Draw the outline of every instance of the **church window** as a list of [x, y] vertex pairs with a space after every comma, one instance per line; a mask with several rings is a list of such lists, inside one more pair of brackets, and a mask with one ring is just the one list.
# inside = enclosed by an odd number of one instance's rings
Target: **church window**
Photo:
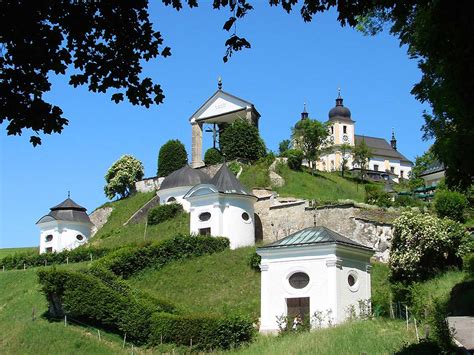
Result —
[[404, 178], [404, 172], [402, 169], [400, 172], [400, 177], [403, 178]]
[[85, 238], [81, 235], [79, 233], [76, 237], [76, 239], [79, 241], [81, 241]]
[[390, 167], [391, 174], [392, 173], [394, 173], [395, 169], [396, 168], [392, 166], [393, 167]]
[[52, 253], [53, 251], [52, 247], [47, 247], [45, 250], [46, 253]]
[[379, 171], [379, 165], [375, 164], [374, 166], [374, 170], [377, 171]]
[[202, 221], [206, 221], [210, 220], [211, 216], [211, 213], [207, 212], [204, 212], [199, 215], [199, 220]]
[[359, 287], [358, 280], [358, 276], [357, 272], [353, 271], [350, 271], [347, 277], [347, 282], [350, 290], [353, 291], [357, 291]]
[[309, 284], [310, 279], [308, 275], [306, 273], [302, 272], [296, 272], [290, 276], [288, 280], [290, 285], [294, 288], [297, 289], [301, 289], [305, 287]]
[[210, 227], [208, 228], [203, 228], [199, 229], [199, 235], [204, 236], [210, 236], [211, 234], [211, 229]]
[[343, 127], [343, 133], [346, 134], [347, 134], [347, 127], [345, 124]]
[[52, 241], [53, 237], [53, 235], [47, 235], [45, 239], [47, 241], [45, 242], [49, 242]]
[[167, 200], [168, 203], [176, 202], [176, 198], [174, 197], [169, 197]]
[[331, 126], [331, 134], [334, 134], [334, 126]]
[[250, 218], [249, 214], [247, 212], [243, 212], [245, 213], [242, 213], [242, 218], [244, 221], [248, 221]]

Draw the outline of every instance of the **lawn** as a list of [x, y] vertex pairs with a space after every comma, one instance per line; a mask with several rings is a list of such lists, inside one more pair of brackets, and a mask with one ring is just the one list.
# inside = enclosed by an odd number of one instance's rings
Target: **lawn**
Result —
[[256, 188], [270, 188], [271, 183], [269, 176], [268, 164], [265, 162], [258, 162], [252, 165], [243, 165], [243, 170], [239, 178], [240, 182], [249, 189]]
[[294, 171], [283, 165], [279, 165], [277, 171], [285, 180], [285, 186], [276, 189], [281, 196], [288, 196], [312, 200], [333, 202], [339, 200], [351, 200], [364, 203], [365, 193], [364, 185], [358, 184], [351, 178], [342, 178], [339, 173], [317, 172], [314, 176], [310, 173], [305, 171]]
[[202, 312], [208, 312], [222, 314], [239, 313], [258, 318], [260, 309], [260, 274], [248, 266], [248, 259], [255, 251], [255, 247], [239, 248], [233, 251], [227, 250], [223, 252], [192, 259], [174, 262], [158, 270], [147, 270], [128, 280], [133, 286], [146, 291], [158, 298], [168, 300], [174, 304], [182, 311], [187, 313]]
[[336, 355], [345, 354], [391, 354], [397, 351], [402, 347], [404, 343], [411, 343], [415, 341], [415, 332], [412, 325], [407, 332], [405, 323], [402, 321], [378, 319], [374, 320], [351, 322], [336, 327], [298, 334], [294, 334], [278, 337], [259, 336], [258, 339], [247, 347], [233, 351], [237, 354], [321, 354], [329, 355], [332, 354]]
[[13, 254], [31, 254], [38, 253], [39, 249], [38, 247], [21, 247], [19, 248], [4, 248], [0, 249], [0, 259]]
[[153, 191], [149, 193], [137, 193], [125, 199], [109, 203], [103, 206], [108, 206], [113, 207], [113, 211], [107, 222], [90, 241], [94, 246], [109, 247], [116, 247], [131, 244], [139, 244], [145, 241], [156, 241], [172, 237], [178, 234], [185, 234], [189, 233], [189, 215], [185, 213], [179, 215], [173, 219], [154, 226], [146, 225], [144, 220], [136, 224], [123, 225], [132, 215], [155, 195]]

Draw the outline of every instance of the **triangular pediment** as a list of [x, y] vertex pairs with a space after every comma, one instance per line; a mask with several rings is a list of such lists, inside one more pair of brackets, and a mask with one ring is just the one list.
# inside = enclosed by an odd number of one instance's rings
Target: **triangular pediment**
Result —
[[[221, 90], [217, 90], [190, 118], [190, 121], [204, 121], [211, 120], [214, 118], [226, 116], [236, 114], [249, 108], [253, 107], [253, 104], [247, 101], [225, 92]], [[244, 117], [246, 115], [241, 115]]]

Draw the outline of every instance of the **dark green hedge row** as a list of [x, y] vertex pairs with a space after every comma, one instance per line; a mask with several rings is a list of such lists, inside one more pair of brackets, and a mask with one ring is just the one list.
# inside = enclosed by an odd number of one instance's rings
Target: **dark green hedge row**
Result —
[[178, 214], [183, 212], [183, 208], [181, 204], [175, 203], [166, 204], [157, 206], [151, 209], [148, 214], [148, 224], [155, 225], [163, 222], [170, 219], [174, 218]]
[[162, 341], [167, 343], [171, 343], [190, 346], [192, 344], [193, 348], [201, 350], [206, 350], [219, 348], [224, 349], [228, 349], [236, 347], [243, 343], [251, 341], [254, 334], [254, 331], [251, 320], [243, 317], [235, 316], [222, 318], [211, 315], [182, 315], [163, 313], [154, 313], [152, 317], [151, 324], [150, 341], [151, 345], [158, 345]]
[[51, 265], [63, 264], [67, 262], [73, 263], [86, 261], [90, 260], [92, 254], [93, 260], [101, 257], [115, 249], [98, 248], [88, 245], [89, 246], [79, 247], [73, 250], [66, 250], [62, 252], [56, 253], [33, 254], [29, 253], [23, 253], [10, 255], [0, 259], [0, 267], [4, 266], [7, 269], [20, 269], [32, 267]]
[[178, 236], [173, 238], [141, 247], [125, 247], [111, 253], [95, 262], [92, 266], [92, 268], [98, 267], [107, 269], [111, 271], [116, 275], [128, 278], [133, 274], [148, 267], [160, 267], [172, 261], [190, 257], [195, 257], [207, 254], [223, 251], [229, 247], [229, 240], [225, 238], [221, 238], [201, 236]]

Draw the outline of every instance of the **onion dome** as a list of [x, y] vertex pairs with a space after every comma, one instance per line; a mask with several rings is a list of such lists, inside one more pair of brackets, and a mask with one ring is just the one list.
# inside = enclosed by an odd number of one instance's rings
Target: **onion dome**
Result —
[[79, 205], [68, 197], [68, 198], [59, 204], [55, 206], [50, 208], [51, 211], [46, 215], [41, 218], [36, 224], [38, 224], [53, 221], [67, 221], [71, 222], [92, 223], [88, 215], [85, 208]]
[[160, 187], [160, 190], [168, 189], [177, 187], [188, 186], [194, 186], [203, 183], [207, 183], [210, 181], [210, 177], [203, 172], [199, 170], [191, 168], [187, 164], [185, 166], [173, 172], [166, 177], [163, 181]]
[[336, 100], [336, 106], [330, 110], [328, 115], [329, 117], [329, 121], [334, 121], [338, 120], [343, 121], [353, 122], [351, 118], [351, 113], [349, 109], [343, 105], [343, 98], [342, 98], [340, 93], [340, 89], [339, 88], [338, 96]]

